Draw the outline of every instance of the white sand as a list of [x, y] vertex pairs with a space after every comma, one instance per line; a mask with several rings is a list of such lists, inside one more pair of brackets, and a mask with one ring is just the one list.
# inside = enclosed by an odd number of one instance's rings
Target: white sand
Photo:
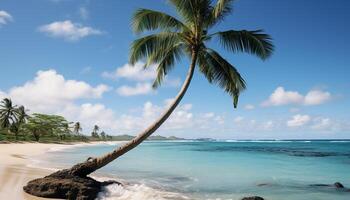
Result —
[[23, 192], [22, 187], [29, 181], [33, 179], [42, 177], [51, 173], [47, 170], [29, 167], [30, 162], [29, 158], [32, 156], [37, 156], [46, 153], [49, 149], [56, 148], [54, 149], [64, 148], [69, 145], [55, 144], [29, 143], [18, 144], [16, 143], [12, 143], [10, 144], [0, 144], [0, 200], [15, 200], [28, 199], [32, 200], [35, 199], [44, 199], [42, 198], [38, 198], [27, 194]]

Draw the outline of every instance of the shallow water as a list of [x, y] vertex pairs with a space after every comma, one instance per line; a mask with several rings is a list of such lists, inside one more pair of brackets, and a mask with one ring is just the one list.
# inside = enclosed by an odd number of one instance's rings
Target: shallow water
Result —
[[[346, 186], [350, 187], [350, 141], [215, 141], [209, 142], [187, 141], [177, 141], [173, 142], [166, 141], [162, 142], [146, 142], [136, 149], [130, 152], [99, 171], [100, 176], [117, 177], [127, 183], [126, 188], [114, 185], [107, 187], [105, 193], [100, 195], [100, 199], [136, 200], [143, 199], [165, 200], [170, 199], [205, 199], [220, 200], [239, 199], [244, 196], [257, 195], [273, 200], [327, 200], [331, 199], [342, 200], [350, 200], [350, 192], [330, 187], [321, 187], [309, 186], [313, 184], [331, 184], [335, 182], [341, 182]], [[40, 158], [40, 166], [58, 168], [70, 166], [75, 163], [83, 161], [88, 157], [100, 155], [115, 148], [118, 144], [112, 143], [102, 145], [88, 146], [66, 149], [56, 152], [49, 152], [45, 158]]]

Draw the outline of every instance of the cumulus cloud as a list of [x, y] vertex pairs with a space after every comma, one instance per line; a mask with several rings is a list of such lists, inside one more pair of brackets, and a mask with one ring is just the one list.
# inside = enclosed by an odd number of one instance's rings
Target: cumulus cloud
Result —
[[282, 87], [278, 87], [270, 96], [268, 100], [264, 101], [261, 106], [279, 106], [291, 104], [304, 105], [317, 105], [322, 104], [330, 100], [332, 95], [328, 92], [320, 90], [312, 90], [308, 92], [305, 96], [301, 95], [299, 92], [295, 91], [287, 91]]
[[47, 34], [48, 36], [58, 38], [62, 38], [68, 41], [76, 41], [91, 35], [101, 35], [103, 32], [99, 30], [92, 28], [93, 27], [84, 26], [78, 23], [74, 23], [69, 20], [65, 20], [67, 21], [58, 21], [45, 25], [42, 26], [38, 28], [39, 31]]
[[291, 117], [293, 118], [287, 121], [287, 126], [290, 127], [299, 127], [304, 125], [310, 122], [311, 118], [309, 115], [302, 115], [298, 114]]
[[54, 70], [48, 70], [46, 71], [41, 71], [37, 72], [36, 77], [32, 80], [25, 83], [24, 85], [11, 88], [5, 96], [13, 98], [16, 102], [20, 104], [25, 105], [37, 112], [51, 112], [57, 109], [60, 109], [64, 106], [71, 103], [75, 100], [81, 99], [96, 98], [101, 98], [104, 93], [109, 90], [109, 86], [101, 84], [94, 87], [85, 82], [81, 81], [73, 80], [66, 80], [63, 75], [59, 74]]
[[132, 86], [124, 85], [118, 88], [117, 89], [116, 91], [119, 95], [124, 96], [129, 96], [142, 95], [149, 94], [153, 92], [152, 86], [150, 83], [146, 82], [144, 83], [138, 83], [134, 86]]
[[155, 66], [151, 66], [145, 69], [144, 68], [144, 63], [140, 62], [138, 62], [134, 65], [126, 64], [122, 66], [111, 72], [106, 72], [108, 71], [103, 72], [102, 75], [103, 77], [116, 80], [116, 79], [123, 78], [130, 80], [139, 81], [144, 81], [153, 80], [156, 76], [156, 68]]
[[309, 92], [308, 92], [305, 97], [304, 100], [304, 104], [307, 105], [318, 105], [323, 103], [326, 102], [331, 99], [331, 94], [328, 92], [326, 92], [318, 90], [313, 90]]
[[0, 27], [7, 24], [8, 22], [13, 21], [13, 17], [7, 12], [3, 10], [0, 10]]
[[244, 119], [244, 117], [240, 116], [238, 116], [234, 118], [234, 122], [237, 123], [241, 123]]
[[251, 104], [246, 104], [244, 107], [244, 109], [249, 110], [251, 110], [255, 109], [255, 106]]
[[[120, 67], [116, 68], [116, 70], [110, 72], [106, 71], [102, 73], [102, 77], [109, 79], [115, 80], [122, 79], [128, 80], [137, 83], [134, 85], [123, 85], [119, 87], [116, 91], [119, 95], [123, 96], [127, 96], [144, 95], [149, 94], [153, 92], [152, 86], [152, 82], [156, 77], [157, 72], [156, 71], [156, 66], [154, 65], [147, 68], [143, 68], [145, 64], [141, 62], [138, 62], [134, 65], [126, 64]], [[181, 80], [178, 78], [173, 78], [165, 77], [163, 84], [166, 87], [179, 87], [181, 84]]]
[[326, 130], [330, 128], [331, 128], [332, 124], [330, 118], [318, 117], [318, 118], [313, 119], [314, 123], [311, 127], [312, 129], [319, 130]]

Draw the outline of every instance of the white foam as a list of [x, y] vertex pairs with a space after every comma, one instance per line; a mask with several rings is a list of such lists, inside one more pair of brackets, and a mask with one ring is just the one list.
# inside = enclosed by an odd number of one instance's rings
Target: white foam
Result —
[[99, 200], [186, 200], [190, 199], [190, 198], [182, 194], [173, 192], [164, 191], [152, 188], [147, 186], [143, 184], [125, 185], [123, 186], [115, 184], [113, 184], [106, 187], [105, 186], [104, 192], [101, 192], [98, 197]]
[[350, 143], [350, 141], [348, 140], [338, 140], [334, 141], [328, 141], [331, 143]]
[[86, 143], [82, 143], [70, 145], [62, 145], [50, 148], [48, 151], [49, 152], [65, 151], [65, 150], [69, 149], [82, 147], [87, 146], [94, 146], [105, 145], [109, 145], [113, 146], [120, 145], [122, 143], [124, 143], [124, 141], [105, 141], [107, 142], [102, 142]]

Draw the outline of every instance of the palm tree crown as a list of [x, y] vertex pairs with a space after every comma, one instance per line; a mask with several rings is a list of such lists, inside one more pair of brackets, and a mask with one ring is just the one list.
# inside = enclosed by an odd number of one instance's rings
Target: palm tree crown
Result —
[[20, 124], [26, 123], [26, 122], [29, 117], [29, 114], [28, 116], [27, 111], [24, 106], [20, 106], [17, 110], [17, 123]]
[[211, 33], [208, 31], [224, 19], [227, 15], [231, 13], [233, 0], [219, 0], [215, 2], [208, 0], [168, 0], [175, 8], [180, 18], [178, 19], [163, 12], [146, 9], [140, 9], [134, 14], [133, 21], [133, 28], [136, 33], [142, 33], [146, 31], [158, 31], [158, 32], [139, 38], [132, 43], [130, 57], [130, 63], [135, 64], [138, 60], [146, 59], [145, 68], [153, 65], [157, 65], [157, 76], [152, 87], [157, 88], [169, 71], [173, 68], [175, 63], [180, 60], [183, 55], [190, 57], [199, 68], [200, 72], [205, 76], [210, 83], [215, 83], [219, 86], [233, 98], [234, 107], [237, 106], [239, 94], [246, 88], [245, 82], [236, 68], [225, 59], [216, 51], [207, 45], [210, 40], [219, 39], [220, 43], [225, 49], [234, 53], [241, 52], [245, 52], [255, 55], [264, 60], [272, 54], [274, 48], [270, 36], [266, 34], [261, 30], [248, 31], [246, 30], [230, 30]]
[[0, 127], [3, 128], [8, 128], [14, 123], [17, 121], [17, 115], [18, 113], [17, 106], [14, 106], [11, 100], [11, 99], [6, 98], [2, 100], [0, 106]]
[[74, 129], [73, 132], [78, 135], [79, 135], [80, 131], [82, 131], [82, 128], [80, 122], [76, 122], [74, 125]]
[[98, 125], [94, 125], [93, 130], [94, 133], [97, 133], [99, 130], [99, 126]]

